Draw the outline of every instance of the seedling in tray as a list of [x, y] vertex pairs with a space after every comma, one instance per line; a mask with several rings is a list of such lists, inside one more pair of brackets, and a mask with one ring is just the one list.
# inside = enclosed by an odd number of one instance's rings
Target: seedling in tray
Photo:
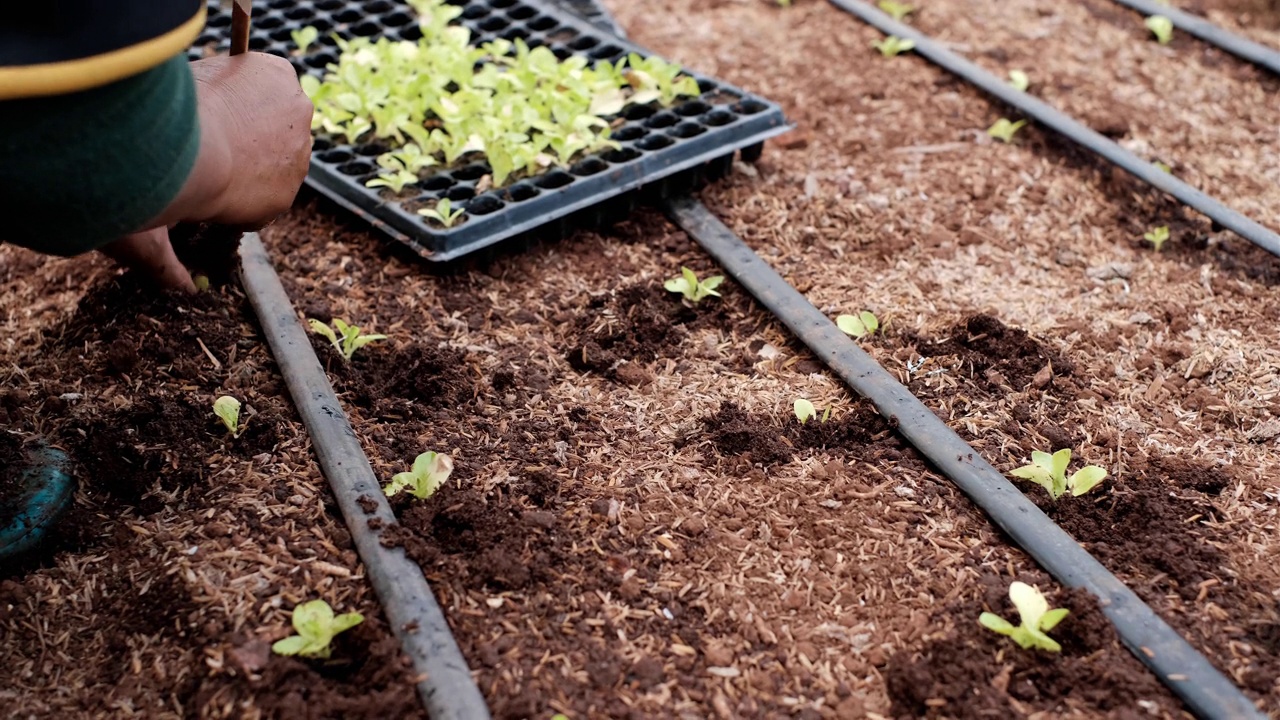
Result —
[[347, 613], [335, 616], [331, 607], [323, 600], [314, 600], [296, 606], [292, 613], [292, 624], [297, 634], [278, 641], [272, 645], [272, 651], [280, 655], [327, 659], [331, 653], [330, 644], [336, 635], [363, 622], [363, 616], [359, 613]]
[[1045, 452], [1032, 451], [1032, 463], [1013, 470], [1010, 474], [1018, 478], [1032, 481], [1044, 487], [1049, 493], [1052, 499], [1057, 500], [1070, 489], [1072, 496], [1082, 495], [1101, 483], [1108, 474], [1101, 466], [1089, 465], [1067, 477], [1065, 473], [1071, 459], [1071, 450], [1064, 448], [1051, 455]]
[[687, 267], [681, 267], [681, 276], [667, 280], [664, 284], [664, 288], [670, 292], [682, 294], [685, 299], [694, 304], [698, 303], [709, 296], [720, 296], [716, 289], [724, 280], [724, 276], [712, 276], [700, 281], [695, 273]]
[[[570, 165], [586, 155], [621, 147], [610, 139], [610, 118], [631, 105], [668, 104], [702, 93], [695, 78], [682, 74], [680, 65], [631, 53], [615, 62], [601, 61], [593, 66], [581, 55], [559, 60], [549, 47], [531, 47], [522, 40], [496, 40], [474, 47], [467, 29], [451, 24], [464, 10], [443, 0], [411, 0], [419, 12], [422, 37], [418, 42], [360, 38], [337, 41], [341, 54], [322, 81], [306, 74], [301, 83], [316, 107], [313, 127], [353, 143], [373, 138], [397, 146], [379, 157], [383, 180], [366, 183], [371, 187], [384, 185], [398, 192], [435, 160], [452, 167], [467, 155], [482, 156], [490, 162], [492, 187], [500, 188], [512, 181]], [[419, 211], [447, 228], [453, 224], [443, 212], [440, 217]]]
[[297, 30], [291, 31], [290, 36], [297, 47], [298, 54], [304, 54], [309, 46], [317, 40], [319, 36], [319, 31], [314, 27], [309, 26]]
[[880, 52], [884, 57], [893, 57], [905, 52], [912, 50], [915, 46], [914, 41], [891, 35], [875, 42], [871, 45]]
[[356, 351], [372, 342], [386, 339], [387, 336], [378, 334], [362, 335], [360, 326], [351, 325], [342, 319], [334, 318], [333, 326], [338, 332], [318, 320], [312, 319], [308, 321], [310, 326], [314, 332], [326, 338], [343, 357], [346, 361], [350, 361]]
[[420, 499], [428, 499], [447, 481], [453, 470], [453, 460], [447, 455], [430, 451], [420, 455], [416, 458], [410, 471], [396, 474], [384, 489], [384, 494], [390, 498], [403, 490]]
[[836, 322], [838, 328], [845, 333], [856, 338], [862, 338], [875, 333], [880, 328], [880, 323], [875, 314], [869, 311], [863, 311], [856, 315], [841, 315], [837, 317]]
[[418, 210], [418, 214], [430, 219], [434, 220], [446, 228], [452, 227], [463, 214], [464, 210], [461, 208], [454, 208], [451, 201], [447, 198], [441, 198], [433, 208], [423, 208]]
[[1052, 652], [1061, 652], [1061, 645], [1046, 634], [1060, 623], [1070, 613], [1066, 608], [1050, 609], [1048, 602], [1038, 588], [1016, 581], [1010, 585], [1009, 596], [1019, 613], [1021, 625], [1015, 626], [994, 613], [984, 612], [980, 615], [979, 622], [982, 626], [1000, 634], [1008, 636], [1024, 649], [1036, 648]]

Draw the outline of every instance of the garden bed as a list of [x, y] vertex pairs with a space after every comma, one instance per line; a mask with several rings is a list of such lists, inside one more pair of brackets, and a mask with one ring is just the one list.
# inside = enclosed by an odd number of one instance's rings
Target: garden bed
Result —
[[[386, 535], [422, 563], [496, 717], [782, 717], [976, 717], [987, 711], [1044, 717], [1180, 717], [1181, 707], [1119, 644], [1089, 599], [1058, 588], [734, 285], [691, 310], [660, 289], [683, 263], [704, 276], [716, 270], [675, 227], [646, 211], [604, 235], [589, 233], [467, 266], [429, 271], [326, 204], [309, 199], [264, 234], [295, 304], [311, 318], [342, 317], [392, 339], [366, 347], [349, 367], [317, 345], [377, 473], [387, 479], [425, 449], [450, 452], [458, 464], [448, 485], [427, 502], [396, 500], [400, 524]], [[826, 313], [874, 309], [886, 330], [862, 344], [1003, 471], [1025, 463], [1031, 451], [1063, 446], [1112, 472], [1100, 492], [1054, 505], [1027, 493], [1272, 714], [1280, 717], [1274, 472], [1280, 417], [1278, 262], [1029, 128], [1010, 146], [989, 143], [983, 131], [1004, 111], [917, 58], [884, 59], [868, 48], [878, 34], [824, 2], [801, 2], [787, 10], [763, 2], [720, 5], [668, 2], [613, 8], [636, 42], [778, 101], [801, 126], [702, 198]], [[99, 311], [105, 272], [4, 248], [0, 281], [9, 428], [47, 428], [77, 455], [125, 418], [159, 428], [167, 411], [182, 422], [134, 459], [127, 438], [88, 460], [142, 462], [157, 478], [119, 499], [109, 492], [127, 471], [93, 478], [76, 499], [79, 532], [36, 565], [4, 576], [1, 702], [56, 716], [88, 716], [107, 707], [151, 716], [297, 716], [275, 679], [350, 698], [371, 712], [398, 713], [412, 698], [359, 567], [270, 361], [235, 288], [177, 305], [130, 299], [139, 312], [112, 323]], [[1261, 93], [1272, 79], [1193, 43], [1161, 49], [1099, 17], [1102, 1], [1081, 7], [977, 2], [928, 9], [916, 22], [994, 69], [1019, 65], [1057, 91], [1053, 101], [1130, 141], [1175, 150], [1174, 171], [1277, 228], [1280, 184], [1249, 179], [1276, 172], [1267, 133], [1280, 119]], [[320, 672], [274, 658], [248, 678], [265, 641], [283, 635], [292, 604], [316, 596], [371, 617], [335, 656], [352, 664]], [[1011, 616], [1004, 593], [1014, 578], [1038, 585], [1072, 613], [1059, 628], [1062, 656], [1032, 655], [976, 626], [983, 609]], [[221, 392], [239, 393], [273, 435], [227, 442], [206, 407]], [[834, 409], [830, 424], [797, 427], [790, 405], [797, 396]], [[1169, 223], [1175, 237], [1158, 256], [1136, 238], [1153, 223]], [[141, 616], [130, 609], [164, 596], [169, 612]], [[1115, 62], [1075, 59], [1095, 49]], [[110, 348], [127, 337], [137, 357]]]

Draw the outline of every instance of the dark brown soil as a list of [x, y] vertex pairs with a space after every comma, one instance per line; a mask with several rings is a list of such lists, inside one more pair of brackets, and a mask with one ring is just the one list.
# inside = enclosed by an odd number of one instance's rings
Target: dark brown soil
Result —
[[23, 490], [20, 474], [24, 464], [24, 453], [21, 438], [7, 432], [0, 431], [0, 528], [5, 527], [21, 509], [16, 503], [8, 500], [16, 499]]
[[252, 695], [256, 705], [268, 718], [320, 720], [379, 720], [383, 718], [425, 718], [426, 714], [416, 693], [412, 664], [400, 651], [399, 643], [380, 618], [366, 618], [362, 623], [335, 637], [329, 660], [310, 660], [281, 657], [270, 652], [270, 643], [256, 638], [241, 636], [233, 640], [230, 653], [231, 674], [203, 680], [194, 693], [194, 707], [232, 707], [236, 700]]
[[895, 717], [981, 718], [1023, 716], [1039, 711], [1054, 711], [1064, 703], [1081, 705], [1123, 717], [1140, 718], [1150, 715], [1138, 702], [1164, 696], [1167, 692], [1155, 678], [1120, 645], [1117, 635], [1091, 595], [1078, 589], [1049, 595], [1052, 607], [1067, 607], [1071, 613], [1051, 634], [1062, 646], [1061, 654], [1022, 649], [1007, 638], [983, 629], [976, 621], [982, 611], [992, 611], [1016, 623], [1018, 614], [1007, 599], [1007, 581], [991, 577], [984, 605], [965, 603], [946, 609], [947, 615], [957, 619], [957, 628], [946, 638], [928, 642], [919, 651], [894, 654], [884, 673]]
[[1074, 386], [1071, 376], [1075, 365], [1020, 328], [1009, 327], [991, 315], [979, 314], [970, 317], [950, 330], [944, 338], [930, 339], [911, 332], [904, 333], [904, 343], [915, 346], [917, 353], [926, 358], [939, 358], [945, 365], [954, 366], [968, 376], [982, 381], [990, 392], [998, 392], [1004, 389], [1020, 391], [1035, 387], [1047, 387], [1051, 382], [1060, 393], [1071, 390]]
[[[789, 461], [797, 449], [812, 450], [842, 449], [859, 456], [874, 442], [890, 436], [889, 426], [869, 403], [858, 402], [848, 410], [824, 422], [816, 418], [802, 424], [793, 417], [787, 417], [781, 426], [766, 418], [751, 415], [733, 403], [725, 403], [717, 413], [702, 419], [704, 435], [721, 455], [737, 457], [747, 462], [767, 466]], [[898, 444], [895, 436], [891, 443]]]
[[[641, 385], [648, 381], [649, 373], [642, 369], [643, 364], [668, 356], [689, 340], [691, 330], [729, 326], [736, 313], [722, 298], [710, 297], [693, 306], [683, 301], [679, 295], [665, 290], [659, 282], [652, 285], [637, 285], [590, 298], [585, 312], [579, 316], [577, 331], [579, 339], [565, 356], [572, 368], [580, 372], [594, 372], [627, 385]], [[712, 274], [713, 270], [699, 268], [696, 272], [702, 277]]]
[[[1222, 552], [1210, 542], [1202, 525], [1194, 519], [1214, 518], [1216, 511], [1203, 495], [1191, 488], [1183, 489], [1164, 481], [1157, 470], [1120, 483], [1106, 482], [1087, 495], [1077, 498], [1065, 497], [1056, 502], [1049, 500], [1046, 494], [1036, 492], [1031, 495], [1048, 515], [1110, 569], [1126, 572], [1136, 590], [1146, 583], [1155, 583], [1163, 591], [1175, 591], [1188, 600], [1194, 599], [1202, 582], [1219, 575], [1225, 562]], [[1166, 459], [1164, 467], [1171, 467], [1171, 461]]]

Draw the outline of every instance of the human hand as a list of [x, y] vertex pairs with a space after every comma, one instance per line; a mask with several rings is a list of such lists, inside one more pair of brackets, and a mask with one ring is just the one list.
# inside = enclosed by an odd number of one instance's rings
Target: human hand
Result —
[[178, 289], [194, 293], [196, 288], [188, 271], [177, 258], [169, 238], [167, 226], [153, 229], [128, 235], [101, 248], [101, 252], [126, 267], [141, 273], [166, 289]]
[[301, 89], [292, 65], [282, 58], [261, 53], [248, 53], [234, 57], [218, 56], [190, 63], [196, 83], [202, 142], [195, 167], [178, 197], [155, 223], [169, 225], [184, 221], [207, 222], [255, 231], [289, 209], [308, 170], [310, 160], [312, 104]]

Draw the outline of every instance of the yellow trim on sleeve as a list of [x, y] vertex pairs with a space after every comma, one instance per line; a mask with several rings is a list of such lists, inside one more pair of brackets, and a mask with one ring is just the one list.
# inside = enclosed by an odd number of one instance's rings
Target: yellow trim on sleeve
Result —
[[98, 87], [133, 76], [157, 66], [188, 48], [204, 27], [206, 16], [206, 9], [203, 2], [199, 11], [188, 21], [161, 36], [127, 47], [93, 56], [64, 61], [17, 67], [0, 67], [0, 100], [48, 96], [63, 95]]

